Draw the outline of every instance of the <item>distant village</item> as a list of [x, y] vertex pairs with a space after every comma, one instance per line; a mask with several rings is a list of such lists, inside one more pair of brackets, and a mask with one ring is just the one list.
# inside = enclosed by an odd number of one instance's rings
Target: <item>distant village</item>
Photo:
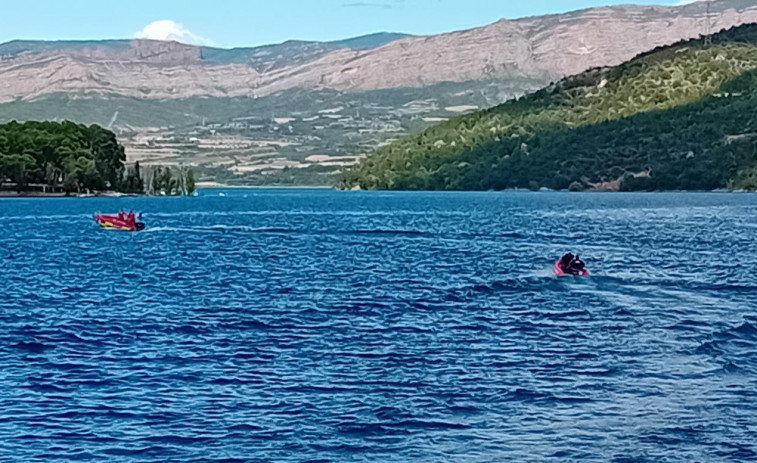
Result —
[[130, 164], [137, 161], [142, 165], [193, 165], [203, 179], [230, 184], [265, 184], [285, 173], [294, 184], [300, 178], [306, 178], [309, 184], [330, 184], [336, 174], [380, 146], [412, 132], [417, 132], [453, 116], [478, 109], [474, 105], [441, 107], [436, 99], [410, 101], [398, 107], [387, 106], [357, 101], [347, 101], [341, 104], [286, 114], [273, 113], [237, 117], [224, 121], [204, 121], [196, 126], [182, 128], [164, 127], [139, 128], [130, 133], [121, 134]]

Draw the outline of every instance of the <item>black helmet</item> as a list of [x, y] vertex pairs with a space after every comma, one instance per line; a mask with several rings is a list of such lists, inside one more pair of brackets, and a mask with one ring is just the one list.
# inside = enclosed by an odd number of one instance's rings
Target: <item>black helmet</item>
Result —
[[584, 262], [581, 259], [579, 255], [576, 255], [570, 264], [570, 268], [580, 272], [584, 270], [585, 270], [586, 266]]

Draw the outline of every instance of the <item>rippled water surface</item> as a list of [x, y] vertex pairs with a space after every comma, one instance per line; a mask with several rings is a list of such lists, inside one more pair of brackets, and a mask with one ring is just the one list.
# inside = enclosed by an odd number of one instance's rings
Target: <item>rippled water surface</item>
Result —
[[[199, 198], [49, 199], [0, 200], [0, 459], [7, 461], [215, 461], [630, 462], [755, 461], [757, 455], [757, 196], [718, 194], [593, 195], [542, 193], [356, 193], [250, 190], [204, 191]], [[95, 211], [112, 212], [123, 207], [144, 211], [149, 230], [135, 234], [98, 230], [90, 217]], [[568, 250], [582, 253], [594, 275], [589, 278], [554, 278], [549, 271], [555, 259]]]

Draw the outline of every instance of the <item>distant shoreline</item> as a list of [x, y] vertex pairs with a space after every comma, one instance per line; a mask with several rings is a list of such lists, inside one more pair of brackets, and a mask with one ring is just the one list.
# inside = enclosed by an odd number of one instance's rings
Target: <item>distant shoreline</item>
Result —
[[0, 191], [0, 198], [71, 198], [94, 197], [135, 197], [146, 196], [142, 195], [119, 193], [110, 191], [87, 194], [62, 193], [58, 192], [54, 193], [48, 193], [36, 191], [24, 191], [20, 192], [12, 191]]
[[[482, 193], [486, 192], [503, 193], [511, 192], [516, 193], [530, 192], [535, 193], [603, 194], [650, 194], [685, 193], [700, 194], [704, 193], [719, 194], [754, 194], [755, 192], [744, 190], [727, 190], [723, 189], [711, 190], [676, 190], [654, 191], [631, 191], [627, 192], [613, 191], [593, 191], [571, 192], [567, 190], [550, 190], [534, 191], [527, 189], [509, 189], [500, 191], [484, 190], [466, 190], [452, 191], [430, 190], [360, 190], [366, 192], [385, 193], [389, 192], [422, 193], [441, 192], [450, 193]], [[130, 198], [153, 197], [164, 197], [142, 194], [124, 194], [112, 192], [104, 192], [92, 194], [45, 193], [32, 191], [19, 193], [10, 191], [0, 191], [0, 199], [69, 198], [79, 199], [86, 198]], [[332, 187], [324, 186], [244, 186], [215, 185], [211, 186], [199, 186], [198, 190], [226, 189], [235, 190], [251, 189], [256, 190], [330, 190], [341, 191]]]
[[42, 198], [50, 198], [61, 197], [59, 198], [71, 197], [71, 195], [67, 195], [64, 193], [53, 193], [31, 192], [20, 192], [0, 191], [0, 198], [33, 198], [37, 197]]
[[[141, 194], [128, 194], [113, 192], [99, 192], [90, 194], [62, 193], [58, 192], [54, 193], [46, 193], [38, 191], [24, 191], [20, 192], [10, 191], [0, 191], [0, 199], [17, 198], [99, 198], [142, 197], [152, 196], [151, 195]], [[333, 189], [333, 187], [327, 186], [252, 186], [226, 185], [213, 183], [211, 184], [197, 184], [198, 189], [276, 189], [299, 190], [311, 190], [315, 189], [322, 190]], [[156, 194], [155, 197], [161, 197]]]
[[293, 186], [291, 185], [229, 185], [213, 182], [198, 182], [195, 186], [199, 189], [334, 189], [334, 186], [314, 185], [316, 186], [298, 185]]

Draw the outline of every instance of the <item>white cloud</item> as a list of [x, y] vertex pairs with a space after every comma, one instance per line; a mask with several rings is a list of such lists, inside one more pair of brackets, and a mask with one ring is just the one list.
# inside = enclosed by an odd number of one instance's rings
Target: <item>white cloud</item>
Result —
[[153, 22], [140, 31], [135, 34], [135, 38], [165, 41], [176, 41], [189, 44], [198, 45], [211, 45], [210, 41], [193, 33], [182, 25], [171, 20], [160, 20]]

